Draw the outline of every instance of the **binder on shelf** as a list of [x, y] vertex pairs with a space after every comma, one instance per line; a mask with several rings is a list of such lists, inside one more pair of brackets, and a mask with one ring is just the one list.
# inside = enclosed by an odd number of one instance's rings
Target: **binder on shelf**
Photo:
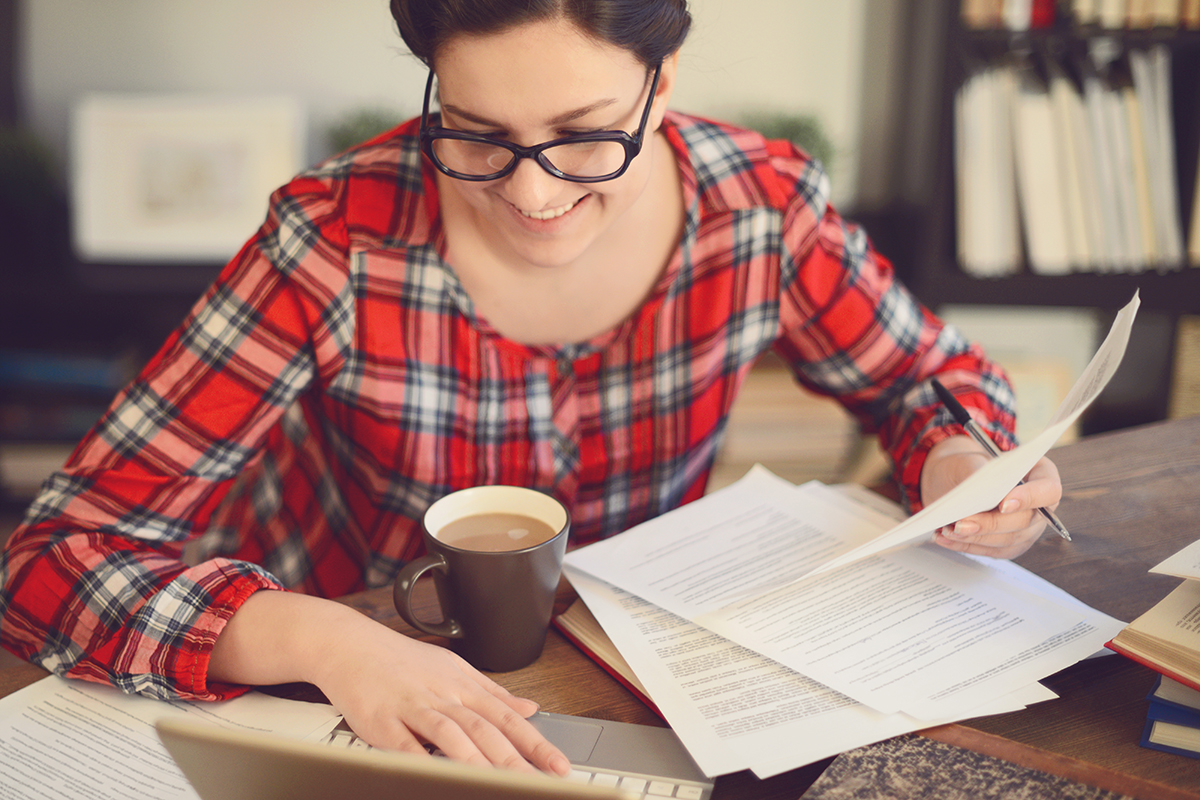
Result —
[[1122, 201], [1123, 185], [1119, 182], [1115, 138], [1109, 107], [1111, 92], [1102, 79], [1094, 70], [1088, 70], [1083, 79], [1085, 103], [1095, 159], [1095, 171], [1099, 188], [1099, 198], [1104, 221], [1105, 249], [1099, 260], [1100, 271], [1116, 271], [1127, 267], [1132, 259], [1124, 216], [1127, 209]]
[[1097, 0], [1098, 4], [1097, 12], [1099, 25], [1103, 28], [1112, 30], [1124, 28], [1126, 24], [1128, 11], [1127, 0]]
[[1067, 203], [1059, 171], [1059, 134], [1055, 128], [1054, 115], [1048, 89], [1031, 68], [1020, 69], [1014, 107], [1014, 144], [1020, 217], [1027, 249], [1029, 267], [1035, 274], [1052, 275], [1066, 274], [1071, 268], [1070, 238], [1065, 208]]
[[1012, 67], [1004, 67], [977, 70], [963, 84], [956, 97], [955, 153], [957, 250], [959, 262], [966, 273], [981, 277], [994, 277], [1013, 274], [1020, 269], [1021, 250], [1012, 141], [1011, 110], [1015, 79]]
[[1033, 29], [1038, 29], [1042, 30], [1051, 28], [1054, 24], [1056, 16], [1056, 0], [1032, 0], [1029, 18], [1029, 27]]
[[1132, 29], [1144, 29], [1152, 27], [1154, 23], [1157, 0], [1127, 0], [1126, 26]]
[[1019, 31], [1028, 30], [1031, 26], [1031, 18], [1034, 0], [1003, 0], [1002, 15], [1004, 27], [1010, 30]]
[[1180, 26], [1181, 0], [1153, 0], [1152, 23], [1155, 27], [1161, 27], [1174, 28]]
[[1182, 228], [1180, 223], [1174, 130], [1171, 110], [1170, 55], [1166, 47], [1157, 44], [1148, 50], [1131, 50], [1128, 57], [1141, 123], [1144, 147], [1143, 153], [1149, 185], [1152, 228], [1159, 264], [1176, 268], [1183, 260]]
[[1142, 249], [1139, 258], [1134, 262], [1135, 269], [1144, 269], [1149, 265], [1158, 263], [1161, 257], [1157, 244], [1155, 216], [1156, 211], [1151, 197], [1148, 137], [1143, 118], [1143, 105], [1132, 85], [1127, 84], [1120, 87], [1118, 94], [1125, 111], [1125, 125], [1128, 132], [1129, 161], [1131, 198]]
[[1105, 121], [1109, 131], [1110, 156], [1112, 160], [1114, 175], [1114, 194], [1118, 207], [1124, 247], [1117, 268], [1126, 272], [1139, 270], [1145, 263], [1146, 249], [1142, 233], [1142, 222], [1137, 200], [1137, 177], [1134, 168], [1132, 138], [1129, 122], [1129, 113], [1122, 88], [1114, 84], [1110, 78], [1102, 92]]
[[1083, 26], [1096, 25], [1099, 19], [1098, 12], [1098, 0], [1071, 0], [1070, 5], [1070, 13], [1076, 25]]
[[1060, 65], [1051, 59], [1047, 65], [1056, 136], [1059, 176], [1063, 189], [1071, 266], [1076, 270], [1093, 271], [1100, 254], [1104, 249], [1102, 212], [1093, 168], [1094, 158], [1081, 95]]
[[969, 29], [981, 30], [999, 28], [1001, 21], [1003, 4], [1001, 0], [962, 0], [960, 7], [960, 17], [964, 26]]

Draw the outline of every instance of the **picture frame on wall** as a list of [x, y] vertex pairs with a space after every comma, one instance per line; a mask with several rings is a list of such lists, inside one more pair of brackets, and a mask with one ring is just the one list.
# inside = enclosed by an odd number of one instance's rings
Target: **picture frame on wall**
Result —
[[294, 99], [280, 96], [239, 98], [181, 95], [95, 94], [86, 96], [73, 111], [71, 137], [72, 240], [80, 260], [95, 262], [226, 262], [264, 221], [269, 195], [303, 168], [305, 137], [302, 108]]

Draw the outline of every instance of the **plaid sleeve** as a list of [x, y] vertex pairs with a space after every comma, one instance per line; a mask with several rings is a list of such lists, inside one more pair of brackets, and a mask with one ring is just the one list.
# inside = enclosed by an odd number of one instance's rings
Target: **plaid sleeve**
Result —
[[59, 473], [51, 476], [0, 559], [0, 640], [8, 649], [57, 673], [114, 684], [122, 689], [160, 697], [217, 699], [241, 692], [241, 687], [209, 685], [206, 679], [208, 658], [217, 635], [242, 602], [256, 590], [280, 586], [269, 574], [248, 563], [218, 559], [187, 568], [179, 559], [185, 542], [202, 532], [212, 512], [247, 463], [258, 454], [267, 432], [300, 395], [337, 368], [337, 355], [352, 319], [348, 310], [344, 227], [331, 212], [327, 185], [311, 180], [295, 182], [273, 198], [271, 214], [256, 238], [238, 254], [155, 357], [123, 391]]
[[963, 432], [940, 405], [929, 381], [935, 377], [952, 390], [1005, 450], [1015, 444], [1014, 398], [1005, 372], [951, 326], [945, 325], [919, 303], [894, 277], [890, 263], [873, 249], [864, 231], [843, 221], [827, 203], [827, 180], [810, 162], [797, 177], [803, 191], [795, 192], [784, 219], [784, 262], [782, 268], [781, 325], [784, 335], [776, 348], [806, 385], [820, 393], [835, 397], [857, 418], [865, 431], [878, 433], [881, 445], [890, 456], [910, 510], [920, 509], [919, 478], [927, 453], [936, 442]]

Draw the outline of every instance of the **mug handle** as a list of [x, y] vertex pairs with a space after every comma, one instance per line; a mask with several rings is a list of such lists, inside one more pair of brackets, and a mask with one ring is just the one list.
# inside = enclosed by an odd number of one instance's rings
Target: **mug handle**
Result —
[[461, 638], [463, 634], [458, 621], [448, 618], [443, 606], [443, 621], [437, 624], [425, 622], [417, 618], [411, 608], [412, 594], [418, 580], [424, 573], [434, 568], [445, 574], [449, 568], [447, 561], [439, 554], [428, 554], [405, 565], [397, 576], [394, 586], [394, 603], [398, 613], [409, 625], [427, 634], [449, 638]]

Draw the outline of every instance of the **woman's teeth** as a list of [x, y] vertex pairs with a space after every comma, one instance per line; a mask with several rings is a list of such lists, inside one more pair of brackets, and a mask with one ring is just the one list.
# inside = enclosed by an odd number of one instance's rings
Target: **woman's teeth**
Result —
[[570, 211], [578, 202], [578, 200], [569, 204], [556, 208], [538, 211], [526, 211], [519, 209], [518, 210], [523, 216], [542, 221], [556, 218]]

